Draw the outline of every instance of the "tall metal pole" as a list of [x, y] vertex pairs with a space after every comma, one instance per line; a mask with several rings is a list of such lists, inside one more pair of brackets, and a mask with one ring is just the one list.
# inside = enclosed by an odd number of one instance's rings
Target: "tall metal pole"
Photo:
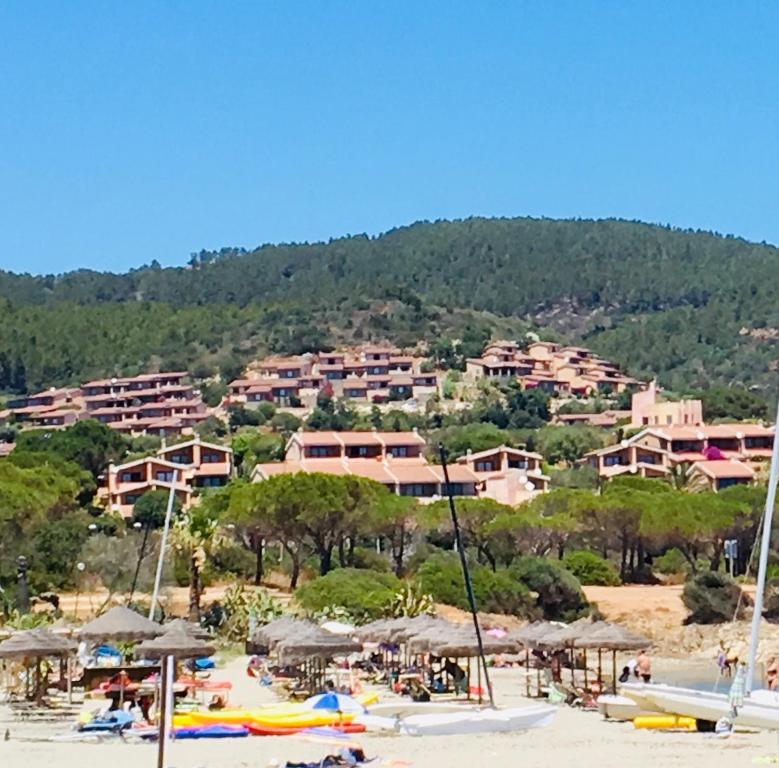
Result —
[[172, 482], [169, 495], [162, 537], [156, 572], [153, 592], [148, 617], [150, 620], [154, 620], [154, 614], [158, 597], [167, 542], [175, 496], [175, 490], [178, 474], [178, 470], [173, 470], [172, 477]]
[[759, 628], [762, 615], [766, 576], [772, 529], [772, 522], [776, 498], [777, 482], [779, 475], [779, 405], [778, 403], [771, 463], [763, 522], [758, 573], [751, 629], [746, 685], [745, 690], [747, 694], [751, 693], [756, 666]]
[[465, 552], [462, 542], [459, 524], [450, 482], [445, 450], [443, 444], [439, 442], [439, 452], [453, 526], [456, 547], [459, 554], [469, 604], [472, 616], [480, 658], [480, 662], [483, 668], [485, 682], [487, 687], [490, 706], [495, 709], [493, 690], [485, 657], [482, 636], [477, 614], [477, 608]]

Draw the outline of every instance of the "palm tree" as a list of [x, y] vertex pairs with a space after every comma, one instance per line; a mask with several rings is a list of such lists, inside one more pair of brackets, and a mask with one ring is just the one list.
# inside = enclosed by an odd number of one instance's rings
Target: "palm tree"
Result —
[[171, 539], [173, 547], [188, 558], [189, 564], [189, 620], [195, 622], [200, 622], [200, 602], [202, 591], [201, 576], [203, 568], [207, 560], [222, 543], [224, 537], [220, 528], [218, 515], [214, 511], [205, 501], [188, 510], [177, 518], [171, 530]]

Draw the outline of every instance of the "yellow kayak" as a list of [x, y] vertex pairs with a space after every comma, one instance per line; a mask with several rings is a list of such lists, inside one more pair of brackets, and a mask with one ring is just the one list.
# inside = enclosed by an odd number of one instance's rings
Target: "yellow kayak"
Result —
[[[312, 710], [303, 703], [282, 703], [254, 709], [230, 709], [207, 711], [195, 711], [175, 716], [174, 725], [179, 728], [178, 718], [182, 718], [180, 727], [218, 723], [234, 725], [257, 725], [300, 728], [315, 727], [343, 723], [350, 723], [354, 718], [354, 713], [338, 713], [331, 710]], [[365, 707], [376, 702], [379, 694], [369, 693], [354, 698]]]

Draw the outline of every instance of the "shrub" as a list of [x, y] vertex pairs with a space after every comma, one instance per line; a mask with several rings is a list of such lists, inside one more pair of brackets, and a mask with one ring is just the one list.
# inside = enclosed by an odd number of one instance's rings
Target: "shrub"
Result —
[[352, 556], [352, 567], [361, 570], [369, 570], [386, 573], [390, 571], [390, 562], [386, 556], [367, 547], [355, 547]]
[[683, 590], [682, 597], [685, 607], [691, 612], [685, 621], [686, 624], [715, 624], [729, 622], [736, 618], [743, 618], [748, 600], [747, 595], [742, 595], [740, 587], [727, 575], [711, 571], [700, 572], [686, 583]]
[[[512, 578], [507, 571], [494, 572], [485, 566], [470, 564], [470, 571], [474, 594], [478, 610], [490, 612], [505, 613], [530, 618], [533, 612], [532, 597], [526, 587]], [[462, 572], [458, 557], [450, 553], [434, 555], [424, 562], [417, 571], [417, 576], [421, 590], [431, 595], [435, 601], [458, 607], [467, 610], [469, 606]]]
[[587, 614], [590, 607], [581, 589], [581, 585], [577, 578], [557, 562], [539, 557], [524, 556], [515, 559], [510, 568], [511, 575], [537, 595], [536, 604], [545, 619], [552, 620], [570, 621]]
[[392, 574], [351, 568], [336, 569], [298, 588], [295, 593], [295, 597], [300, 606], [308, 613], [319, 613], [332, 606], [342, 607], [358, 620], [365, 621], [380, 617], [384, 615], [396, 593], [400, 590], [402, 585], [399, 579]]
[[571, 552], [564, 558], [563, 563], [566, 569], [572, 573], [582, 585], [615, 586], [620, 584], [620, 579], [613, 565], [607, 560], [590, 551], [581, 550]]
[[689, 570], [689, 563], [679, 549], [675, 548], [671, 548], [662, 555], [654, 559], [653, 567], [655, 571], [661, 574], [667, 575], [683, 573]]

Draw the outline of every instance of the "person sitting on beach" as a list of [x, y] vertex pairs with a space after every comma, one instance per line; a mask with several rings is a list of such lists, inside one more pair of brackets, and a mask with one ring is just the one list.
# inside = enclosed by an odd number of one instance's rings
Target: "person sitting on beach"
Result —
[[636, 659], [636, 675], [642, 679], [644, 683], [649, 683], [651, 680], [651, 662], [645, 650], [641, 650]]
[[769, 657], [766, 672], [767, 681], [769, 690], [774, 691], [779, 687], [779, 666], [775, 657]]

